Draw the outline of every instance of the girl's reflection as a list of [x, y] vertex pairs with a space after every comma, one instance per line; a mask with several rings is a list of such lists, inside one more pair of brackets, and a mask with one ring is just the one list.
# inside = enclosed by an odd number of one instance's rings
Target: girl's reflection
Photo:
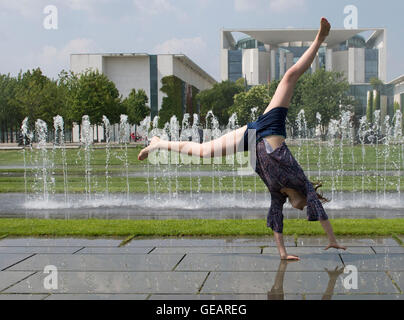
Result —
[[[298, 263], [298, 261], [293, 261], [281, 260], [276, 275], [274, 284], [271, 290], [267, 295], [269, 300], [284, 300], [284, 292], [283, 287], [284, 283], [284, 279], [286, 272], [287, 267], [289, 263]], [[333, 270], [328, 270], [326, 267], [325, 270], [329, 277], [328, 285], [325, 292], [322, 297], [322, 300], [331, 300], [334, 293], [334, 290], [338, 277], [343, 273], [344, 269], [343, 267], [337, 267]]]

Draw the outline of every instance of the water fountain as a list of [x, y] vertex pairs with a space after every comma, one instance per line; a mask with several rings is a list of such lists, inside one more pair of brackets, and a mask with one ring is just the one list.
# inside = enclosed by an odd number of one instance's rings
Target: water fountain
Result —
[[105, 194], [106, 198], [109, 198], [109, 182], [111, 178], [109, 172], [109, 167], [111, 155], [110, 145], [111, 143], [111, 125], [109, 119], [105, 116], [103, 116], [103, 118], [104, 132], [106, 145], [105, 146], [106, 155], [105, 168], [105, 183], [106, 187], [105, 190]]
[[[89, 212], [99, 215], [130, 218], [191, 216], [232, 217], [265, 217], [269, 203], [269, 195], [256, 175], [250, 176], [239, 176], [240, 156], [228, 156], [223, 159], [219, 157], [201, 163], [199, 159], [186, 156], [179, 157], [177, 153], [151, 153], [150, 161], [132, 167], [129, 152], [133, 152], [129, 143], [130, 129], [127, 116], [122, 114], [119, 125], [119, 141], [115, 145], [111, 140], [112, 126], [107, 118], [103, 117], [104, 134], [105, 164], [97, 163], [93, 143], [93, 127], [88, 116], [83, 117], [81, 125], [81, 146], [73, 163], [69, 163], [64, 138], [64, 123], [61, 117], [55, 117], [53, 122], [54, 134], [52, 146], [48, 143], [48, 126], [41, 120], [35, 121], [35, 135], [29, 131], [28, 119], [24, 119], [21, 128], [23, 135], [31, 142], [35, 136], [34, 147], [27, 146], [23, 151], [24, 163], [24, 186], [26, 201], [20, 201], [24, 212], [39, 214], [46, 212], [56, 215], [73, 216], [80, 214], [90, 216]], [[375, 123], [368, 123], [366, 117], [359, 118], [359, 125], [355, 133], [351, 112], [341, 111], [340, 116], [330, 121], [325, 137], [319, 132], [322, 116], [318, 113], [316, 117], [317, 131], [309, 129], [304, 111], [298, 113], [296, 136], [288, 143], [296, 157], [304, 164], [304, 168], [310, 171], [331, 190], [324, 195], [332, 200], [326, 207], [332, 217], [354, 215], [394, 216], [401, 213], [404, 206], [401, 195], [401, 185], [404, 162], [404, 149], [402, 129], [402, 113], [398, 110], [393, 117], [381, 118], [380, 111], [374, 112]], [[166, 140], [200, 142], [201, 132], [198, 116], [185, 114], [182, 120], [174, 116], [160, 129], [158, 117], [144, 119], [138, 127], [137, 134], [150, 140], [155, 134]], [[206, 114], [203, 141], [210, 141], [238, 128], [237, 118], [234, 114], [222, 128], [211, 110]], [[74, 172], [83, 168], [82, 193], [69, 192], [78, 184]], [[96, 185], [97, 176], [105, 176], [105, 190]], [[291, 217], [299, 213], [291, 210], [290, 205], [286, 205], [285, 215]], [[142, 183], [148, 185], [144, 193], [135, 191]], [[252, 109], [251, 121], [256, 118], [257, 109]], [[114, 170], [118, 159], [120, 170]], [[351, 193], [345, 186], [352, 185]]]

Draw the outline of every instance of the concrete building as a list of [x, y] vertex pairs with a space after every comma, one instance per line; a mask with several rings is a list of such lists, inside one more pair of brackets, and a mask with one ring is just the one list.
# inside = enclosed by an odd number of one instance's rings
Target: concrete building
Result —
[[152, 118], [157, 115], [161, 107], [164, 94], [160, 90], [162, 86], [161, 79], [166, 76], [175, 76], [182, 80], [183, 84], [184, 100], [184, 107], [186, 102], [186, 96], [189, 91], [188, 87], [193, 86], [200, 91], [211, 88], [217, 81], [185, 55], [179, 54], [167, 54], [155, 55], [132, 53], [134, 54], [120, 54], [72, 54], [70, 58], [70, 69], [75, 73], [81, 73], [88, 69], [98, 70], [106, 75], [110, 80], [114, 82], [117, 88], [124, 98], [127, 97], [132, 89], [143, 89], [149, 97], [149, 102]]
[[[249, 85], [265, 84], [273, 80], [280, 80], [285, 73], [305, 52], [317, 34], [318, 30], [287, 29], [283, 30], [223, 29], [221, 33], [221, 79], [235, 81], [243, 76]], [[368, 28], [355, 30], [333, 29], [326, 41], [320, 49], [316, 58], [311, 67], [311, 73], [320, 68], [324, 68], [329, 71], [338, 71], [344, 73], [350, 85], [351, 93], [360, 103], [364, 115], [366, 111], [367, 101], [367, 94], [369, 90], [373, 90], [369, 83], [371, 78], [376, 77], [386, 83], [387, 74], [386, 29]], [[386, 106], [393, 104], [393, 95], [387, 95], [381, 100]], [[244, 34], [248, 37], [236, 41], [233, 35], [235, 32]], [[371, 34], [367, 40], [361, 35], [363, 33]]]

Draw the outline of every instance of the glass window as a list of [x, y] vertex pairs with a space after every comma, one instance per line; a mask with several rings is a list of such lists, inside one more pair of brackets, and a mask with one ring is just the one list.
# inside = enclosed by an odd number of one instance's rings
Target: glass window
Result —
[[228, 53], [228, 78], [229, 80], [234, 82], [238, 80], [239, 78], [243, 77], [242, 72], [242, 51], [238, 50], [229, 50]]

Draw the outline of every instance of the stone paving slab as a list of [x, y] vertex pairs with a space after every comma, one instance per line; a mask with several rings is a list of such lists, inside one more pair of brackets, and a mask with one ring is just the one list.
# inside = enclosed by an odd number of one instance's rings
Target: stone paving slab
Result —
[[[290, 272], [288, 271], [283, 273], [271, 272], [211, 272], [200, 293], [208, 294], [227, 293], [260, 294], [265, 293], [277, 300], [281, 299], [283, 294], [309, 293], [326, 294], [329, 296], [333, 292], [326, 292], [328, 286], [331, 282], [334, 293], [350, 293], [343, 286], [341, 279], [329, 282], [330, 278], [327, 272]], [[390, 279], [384, 272], [363, 272], [358, 274], [358, 290], [355, 290], [356, 293], [391, 293], [398, 294], [399, 292]]]
[[42, 300], [47, 297], [47, 294], [0, 294], [0, 300]]
[[22, 246], [20, 247], [14, 246], [11, 246], [7, 247], [0, 247], [0, 254], [5, 253], [31, 254], [41, 254], [39, 253], [46, 254], [71, 254], [83, 248], [84, 247], [58, 247], [52, 246], [44, 247], [46, 246], [36, 247], [26, 247]]
[[58, 273], [58, 290], [49, 291], [44, 288], [43, 283], [46, 274], [41, 273], [37, 273], [29, 278], [5, 290], [5, 293], [50, 293], [54, 294], [58, 293], [81, 294], [129, 294], [133, 293], [146, 294], [154, 293], [165, 294], [173, 294], [177, 293], [188, 294], [196, 294], [202, 285], [207, 276], [207, 272], [105, 272], [72, 272], [62, 271]]
[[118, 247], [123, 239], [101, 239], [69, 238], [10, 238], [8, 237], [0, 240], [0, 247], [7, 246], [17, 246], [19, 247], [24, 246], [28, 247], [53, 246], [62, 247], [60, 246], [73, 247], [97, 246], [106, 247]]
[[374, 251], [378, 254], [382, 254], [397, 253], [403, 253], [404, 255], [404, 247], [401, 246], [397, 247], [384, 247], [374, 246], [376, 247], [372, 247]]
[[[208, 294], [186, 295], [156, 295], [152, 294], [148, 300], [268, 300], [268, 294], [220, 294], [214, 295]], [[285, 294], [284, 297], [285, 300], [302, 300], [303, 296], [300, 294]]]
[[181, 259], [184, 256], [180, 254], [172, 255], [144, 255], [140, 254], [134, 255], [104, 255], [100, 254], [84, 255], [52, 255], [38, 254], [13, 266], [10, 270], [17, 271], [42, 271], [46, 265], [53, 265], [57, 267], [58, 271], [171, 271]]
[[0, 271], [3, 270], [4, 270], [13, 265], [31, 256], [31, 254], [17, 254], [3, 253], [1, 254], [0, 255]]
[[393, 254], [395, 253], [383, 255], [379, 254], [371, 255], [351, 255], [341, 254], [342, 259], [345, 265], [353, 265], [358, 268], [359, 271], [404, 271], [404, 254]]
[[389, 274], [395, 283], [400, 289], [403, 294], [404, 294], [404, 272], [389, 272]]
[[129, 254], [147, 254], [153, 250], [155, 248], [151, 247], [86, 247], [76, 253], [77, 254], [114, 254], [118, 255]]
[[[276, 246], [276, 243], [273, 237], [267, 237], [265, 238], [261, 237], [259, 238], [252, 238], [236, 239], [232, 238], [210, 239], [186, 238], [148, 239], [134, 239], [125, 245], [128, 247], [136, 246], [145, 247], [215, 247], [239, 246], [244, 247], [251, 246], [255, 247], [268, 246]], [[295, 246], [294, 237], [285, 236], [284, 239], [285, 245], [291, 246]]]
[[235, 247], [159, 247], [152, 251], [151, 254], [171, 254], [180, 253], [184, 254], [197, 253], [231, 253], [235, 254], [240, 253], [250, 253], [261, 254], [261, 247], [255, 247], [251, 246], [247, 247], [241, 247], [237, 246]]
[[53, 294], [46, 296], [45, 300], [146, 300], [149, 295], [147, 294]]
[[[177, 267], [175, 271], [277, 271], [280, 264], [280, 260], [278, 255], [273, 255], [235, 254], [187, 254]], [[342, 267], [343, 265], [339, 256], [337, 255], [330, 255], [315, 254], [311, 255], [301, 255], [301, 261], [289, 265], [287, 270], [296, 271], [323, 271], [325, 267], [329, 268]]]
[[[361, 238], [353, 237], [341, 237], [340, 240], [340, 244], [348, 247], [367, 246], [399, 246], [396, 240], [390, 237]], [[324, 246], [328, 245], [328, 239], [325, 237], [298, 237], [297, 242], [297, 247], [306, 246]]]
[[[340, 253], [363, 254], [375, 254], [371, 247], [348, 247], [346, 251], [334, 249], [324, 250], [325, 247], [316, 247], [286, 247], [288, 254], [294, 254], [298, 255], [303, 254], [332, 254], [336, 255]], [[276, 247], [268, 247], [263, 249], [263, 254], [278, 254], [278, 251]]]
[[32, 272], [15, 272], [5, 271], [1, 271], [0, 274], [0, 292], [10, 286], [22, 280], [23, 279], [28, 277], [34, 273]]

